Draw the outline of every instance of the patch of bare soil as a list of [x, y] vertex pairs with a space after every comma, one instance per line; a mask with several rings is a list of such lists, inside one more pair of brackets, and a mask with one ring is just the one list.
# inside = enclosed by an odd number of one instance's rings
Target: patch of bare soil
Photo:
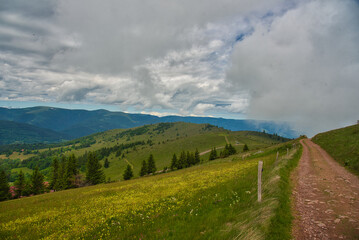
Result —
[[308, 139], [301, 140], [303, 147], [303, 153], [298, 166], [291, 179], [295, 184], [293, 194], [293, 207], [295, 219], [293, 226], [293, 233], [294, 239], [302, 240], [307, 239], [359, 239], [359, 179], [337, 163], [333, 158], [317, 145]]

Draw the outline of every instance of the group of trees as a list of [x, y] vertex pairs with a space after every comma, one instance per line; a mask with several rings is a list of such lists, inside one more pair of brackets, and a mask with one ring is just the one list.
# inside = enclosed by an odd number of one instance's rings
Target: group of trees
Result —
[[[211, 150], [209, 157], [209, 160], [213, 160], [219, 158], [217, 157], [223, 158], [227, 157], [231, 155], [236, 154], [237, 151], [236, 150], [231, 144], [226, 144], [223, 151], [221, 151], [218, 157], [217, 151], [215, 147]], [[242, 149], [244, 150], [242, 151], [247, 151], [248, 149], [248, 147], [245, 143], [245, 146], [243, 146], [247, 148], [247, 150]]]
[[154, 174], [156, 171], [157, 170], [154, 158], [152, 154], [150, 154], [148, 159], [147, 160], [143, 160], [140, 172], [140, 176], [143, 176], [149, 174]]
[[[78, 160], [73, 153], [67, 159], [63, 154], [60, 164], [57, 159], [58, 158], [54, 158], [52, 168], [51, 180], [50, 184], [50, 188], [56, 191], [83, 186], [87, 184], [94, 185], [105, 182], [105, 175], [96, 153], [97, 152], [88, 152], [86, 155], [86, 177], [85, 182], [82, 178], [82, 175], [80, 174]], [[109, 165], [108, 158], [107, 160], [107, 168]]]
[[102, 168], [101, 164], [99, 163], [99, 159], [97, 158], [96, 153], [89, 152], [86, 167], [86, 180], [89, 184], [94, 185], [101, 183], [103, 183], [105, 180], [105, 175]]
[[81, 177], [79, 173], [77, 159], [74, 154], [71, 154], [68, 158], [63, 155], [62, 156], [60, 161], [56, 158], [53, 159], [51, 175], [51, 179], [49, 187], [54, 190], [57, 191], [71, 188], [78, 187], [81, 185]]
[[72, 188], [83, 186], [87, 184], [93, 185], [101, 183], [105, 181], [105, 176], [101, 165], [95, 153], [91, 152], [87, 153], [86, 174], [86, 180], [83, 182], [79, 169], [79, 165], [77, 159], [73, 153], [68, 157], [63, 155], [60, 160], [54, 157], [52, 164], [52, 168], [50, 176], [50, 183], [44, 182], [44, 176], [40, 171], [38, 166], [36, 166], [30, 178], [31, 179], [26, 179], [24, 173], [20, 171], [13, 187], [10, 188], [7, 175], [4, 170], [0, 171], [0, 201], [6, 200], [12, 198], [17, 198], [22, 196], [37, 195], [52, 190], [57, 191]]
[[176, 169], [180, 169], [189, 167], [197, 164], [201, 162], [199, 152], [196, 148], [196, 151], [193, 153], [182, 151], [179, 158], [177, 158], [176, 154], [173, 154], [172, 160], [171, 163], [171, 168], [172, 170]]
[[32, 174], [30, 179], [26, 180], [23, 172], [21, 171], [19, 172], [17, 180], [14, 182], [14, 186], [10, 188], [7, 176], [4, 170], [0, 170], [0, 201], [2, 201], [13, 198], [18, 198], [22, 196], [26, 196], [39, 194], [45, 191], [44, 177], [40, 172], [38, 167], [36, 167]]

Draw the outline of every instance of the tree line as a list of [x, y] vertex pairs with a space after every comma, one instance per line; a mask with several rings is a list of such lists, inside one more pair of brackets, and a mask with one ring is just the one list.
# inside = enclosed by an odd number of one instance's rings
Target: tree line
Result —
[[89, 185], [96, 185], [105, 181], [105, 175], [96, 153], [90, 152], [87, 156], [85, 179], [83, 177], [80, 173], [78, 160], [73, 153], [69, 157], [61, 156], [60, 160], [56, 157], [53, 159], [50, 177], [50, 182], [44, 182], [44, 176], [40, 171], [38, 166], [36, 166], [30, 178], [26, 180], [23, 171], [20, 171], [17, 179], [14, 183], [14, 187], [10, 187], [5, 170], [0, 170], [0, 201], [6, 200], [12, 198], [18, 198], [24, 196], [37, 195], [46, 192], [57, 191]]
[[[226, 144], [223, 150], [219, 154], [219, 156], [215, 147], [211, 150], [209, 157], [209, 161], [214, 160], [218, 158], [225, 158], [231, 155], [233, 155], [237, 153], [236, 149], [230, 144]], [[247, 151], [248, 149], [247, 143], [246, 145], [245, 143], [243, 150], [243, 151]]]
[[[34, 195], [51, 191], [57, 191], [89, 185], [94, 185], [105, 182], [105, 175], [100, 163], [100, 159], [97, 155], [98, 152], [107, 155], [107, 151], [112, 152], [113, 149], [109, 148], [99, 151], [89, 152], [78, 158], [73, 154], [67, 157], [62, 155], [60, 159], [56, 157], [53, 159], [49, 183], [44, 182], [44, 175], [40, 173], [38, 165], [28, 181], [27, 181], [23, 172], [21, 170], [11, 192], [5, 171], [0, 171], [0, 201], [12, 198], [16, 198], [24, 196]], [[199, 164], [201, 160], [199, 151], [196, 148], [195, 152], [182, 151], [178, 157], [174, 152], [170, 166], [171, 170], [187, 168], [194, 165]], [[139, 175], [142, 176], [155, 174], [157, 170], [153, 154], [150, 154], [147, 160], [143, 160]], [[217, 158], [224, 158], [237, 153], [236, 149], [230, 144], [226, 144], [223, 150], [218, 155], [216, 148], [212, 149], [209, 156], [209, 160], [213, 160]], [[128, 180], [134, 177], [132, 166], [128, 164], [123, 175], [123, 180]], [[84, 155], [86, 158], [85, 178], [84, 180], [80, 169], [79, 158], [83, 161]], [[134, 147], [139, 143], [135, 144], [123, 145], [115, 149], [120, 150], [125, 149], [130, 146]], [[104, 168], [109, 167], [109, 162], [107, 157], [104, 162]], [[243, 148], [243, 152], [250, 150], [246, 143]]]

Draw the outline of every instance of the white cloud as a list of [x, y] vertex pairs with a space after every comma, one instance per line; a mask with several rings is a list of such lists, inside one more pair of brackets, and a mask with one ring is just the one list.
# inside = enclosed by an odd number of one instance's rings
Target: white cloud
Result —
[[68, 0], [50, 1], [41, 0], [27, 1], [0, 1], [0, 100], [18, 100], [61, 101], [118, 105], [122, 110], [135, 109], [139, 111], [205, 115], [214, 114], [248, 114], [251, 118], [289, 120], [313, 132], [334, 127], [359, 117], [353, 110], [358, 100], [358, 82], [355, 77], [359, 72], [358, 33], [358, 3], [351, 1], [328, 0], [298, 1], [270, 0], [266, 1], [240, 0], [173, 1], [157, 0], [149, 2], [137, 0], [105, 1], [88, 0], [72, 1]]
[[359, 116], [356, 110], [359, 99], [359, 80], [359, 54], [358, 50], [359, 34], [359, 15], [358, 3], [353, 1], [323, 1], [319, 0], [305, 2], [294, 9], [287, 11], [283, 16], [276, 18], [271, 22], [259, 21], [254, 28], [253, 34], [247, 37], [235, 47], [232, 60], [232, 67], [229, 71], [227, 77], [232, 90], [246, 90], [250, 96], [250, 101], [248, 111], [249, 116], [255, 118], [285, 120], [293, 122], [301, 129], [305, 129], [309, 134], [341, 126], [348, 123], [354, 123]]

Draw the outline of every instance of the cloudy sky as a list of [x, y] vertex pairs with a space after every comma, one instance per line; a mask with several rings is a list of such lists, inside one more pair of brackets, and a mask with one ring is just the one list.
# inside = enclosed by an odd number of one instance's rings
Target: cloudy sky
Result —
[[119, 0], [61, 0], [57, 1], [41, 0], [0, 0], [0, 106], [47, 105], [95, 109], [102, 108], [121, 111], [151, 113], [159, 115], [190, 115], [289, 121], [296, 128], [310, 134], [355, 123], [359, 116], [359, 2], [354, 0], [195, 0]]

